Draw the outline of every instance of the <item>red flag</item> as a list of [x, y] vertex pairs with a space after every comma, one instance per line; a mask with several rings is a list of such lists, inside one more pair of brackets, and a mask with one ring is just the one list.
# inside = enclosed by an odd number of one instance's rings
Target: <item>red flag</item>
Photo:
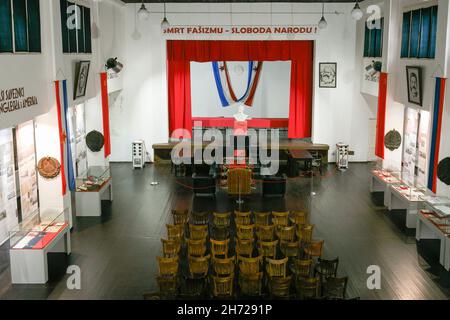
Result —
[[105, 157], [108, 157], [111, 153], [110, 129], [109, 116], [109, 110], [108, 91], [107, 78], [107, 74], [108, 73], [104, 72], [100, 74], [101, 76], [101, 88], [102, 104], [103, 126], [103, 131], [105, 143], [104, 145], [104, 149]]
[[66, 139], [65, 134], [63, 130], [61, 112], [61, 105], [60, 86], [60, 82], [55, 80], [56, 107], [57, 109], [58, 125], [59, 131], [60, 147], [61, 167], [60, 172], [61, 170], [62, 190], [62, 196], [66, 195], [67, 191], [67, 186], [65, 172], [64, 150], [64, 146]]

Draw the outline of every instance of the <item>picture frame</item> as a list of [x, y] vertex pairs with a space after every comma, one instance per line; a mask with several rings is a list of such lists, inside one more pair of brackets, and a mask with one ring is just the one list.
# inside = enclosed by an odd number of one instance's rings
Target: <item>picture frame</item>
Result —
[[422, 67], [406, 66], [407, 85], [408, 97], [408, 102], [422, 107], [423, 102], [422, 85]]
[[74, 87], [74, 100], [85, 96], [87, 87], [89, 73], [90, 65], [90, 61], [80, 61], [76, 63], [76, 65]]
[[325, 63], [319, 63], [319, 88], [337, 88], [337, 63], [327, 62], [323, 62]]

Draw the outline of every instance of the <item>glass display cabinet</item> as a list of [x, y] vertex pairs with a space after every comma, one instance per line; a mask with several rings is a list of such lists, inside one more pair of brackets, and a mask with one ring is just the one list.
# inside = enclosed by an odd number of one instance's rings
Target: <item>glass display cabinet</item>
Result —
[[396, 184], [400, 183], [400, 177], [401, 175], [400, 170], [398, 170], [392, 165], [388, 162], [379, 160], [380, 161], [375, 162], [371, 172], [369, 188], [371, 193], [380, 192], [384, 192], [384, 205], [388, 207], [390, 196], [390, 187], [392, 184]]
[[99, 166], [90, 166], [84, 175], [76, 179], [76, 216], [101, 216], [101, 203], [103, 200], [107, 201], [111, 201], [113, 200], [111, 171], [109, 167]]
[[45, 210], [37, 210], [30, 215], [16, 227], [9, 231], [10, 239], [10, 253], [11, 279], [13, 284], [45, 284], [48, 280], [48, 262], [47, 257], [50, 252], [65, 253], [69, 256], [71, 252], [70, 229], [68, 221], [68, 210], [59, 210], [47, 209]]

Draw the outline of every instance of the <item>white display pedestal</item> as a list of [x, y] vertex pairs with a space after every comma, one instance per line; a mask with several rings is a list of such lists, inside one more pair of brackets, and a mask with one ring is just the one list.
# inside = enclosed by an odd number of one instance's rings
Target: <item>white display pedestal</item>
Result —
[[423, 201], [411, 201], [409, 200], [394, 188], [390, 185], [390, 198], [388, 202], [388, 208], [390, 211], [395, 210], [407, 210], [406, 223], [407, 228], [415, 229], [417, 226], [417, 220], [418, 212], [420, 208]]
[[425, 217], [421, 214], [418, 214], [416, 233], [416, 239], [419, 241], [423, 239], [436, 239], [440, 240], [440, 264], [448, 271], [450, 271], [450, 239], [430, 221]]
[[387, 187], [387, 183], [374, 174], [373, 173], [370, 179], [370, 183], [369, 185], [370, 191], [371, 193], [380, 192], [385, 192]]
[[15, 284], [44, 284], [48, 282], [48, 269], [47, 254], [51, 252], [64, 253], [71, 254], [70, 229], [68, 224], [64, 229], [60, 231], [56, 237], [43, 249], [10, 249], [10, 260], [12, 283]]
[[104, 200], [113, 201], [112, 181], [111, 177], [99, 190], [95, 191], [90, 191], [76, 192], [76, 216], [81, 217], [98, 217], [102, 215], [101, 208], [101, 201]]

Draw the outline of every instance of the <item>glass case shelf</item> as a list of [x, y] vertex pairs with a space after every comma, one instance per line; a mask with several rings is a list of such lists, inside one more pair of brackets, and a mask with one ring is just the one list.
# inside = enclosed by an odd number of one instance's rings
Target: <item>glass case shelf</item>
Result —
[[103, 166], [92, 166], [88, 168], [86, 173], [76, 179], [76, 192], [97, 192], [109, 181], [111, 177], [110, 172], [110, 168]]
[[16, 250], [22, 250], [26, 249], [31, 250], [38, 250], [43, 249], [63, 230], [68, 226], [68, 210], [47, 209], [45, 210], [37, 210], [30, 215], [16, 227], [9, 231], [10, 241], [10, 248]]
[[422, 202], [425, 200], [423, 200], [426, 195], [426, 188], [421, 186], [415, 186], [408, 183], [402, 180], [401, 179], [400, 183], [392, 184], [392, 188], [409, 201], [412, 202]]

